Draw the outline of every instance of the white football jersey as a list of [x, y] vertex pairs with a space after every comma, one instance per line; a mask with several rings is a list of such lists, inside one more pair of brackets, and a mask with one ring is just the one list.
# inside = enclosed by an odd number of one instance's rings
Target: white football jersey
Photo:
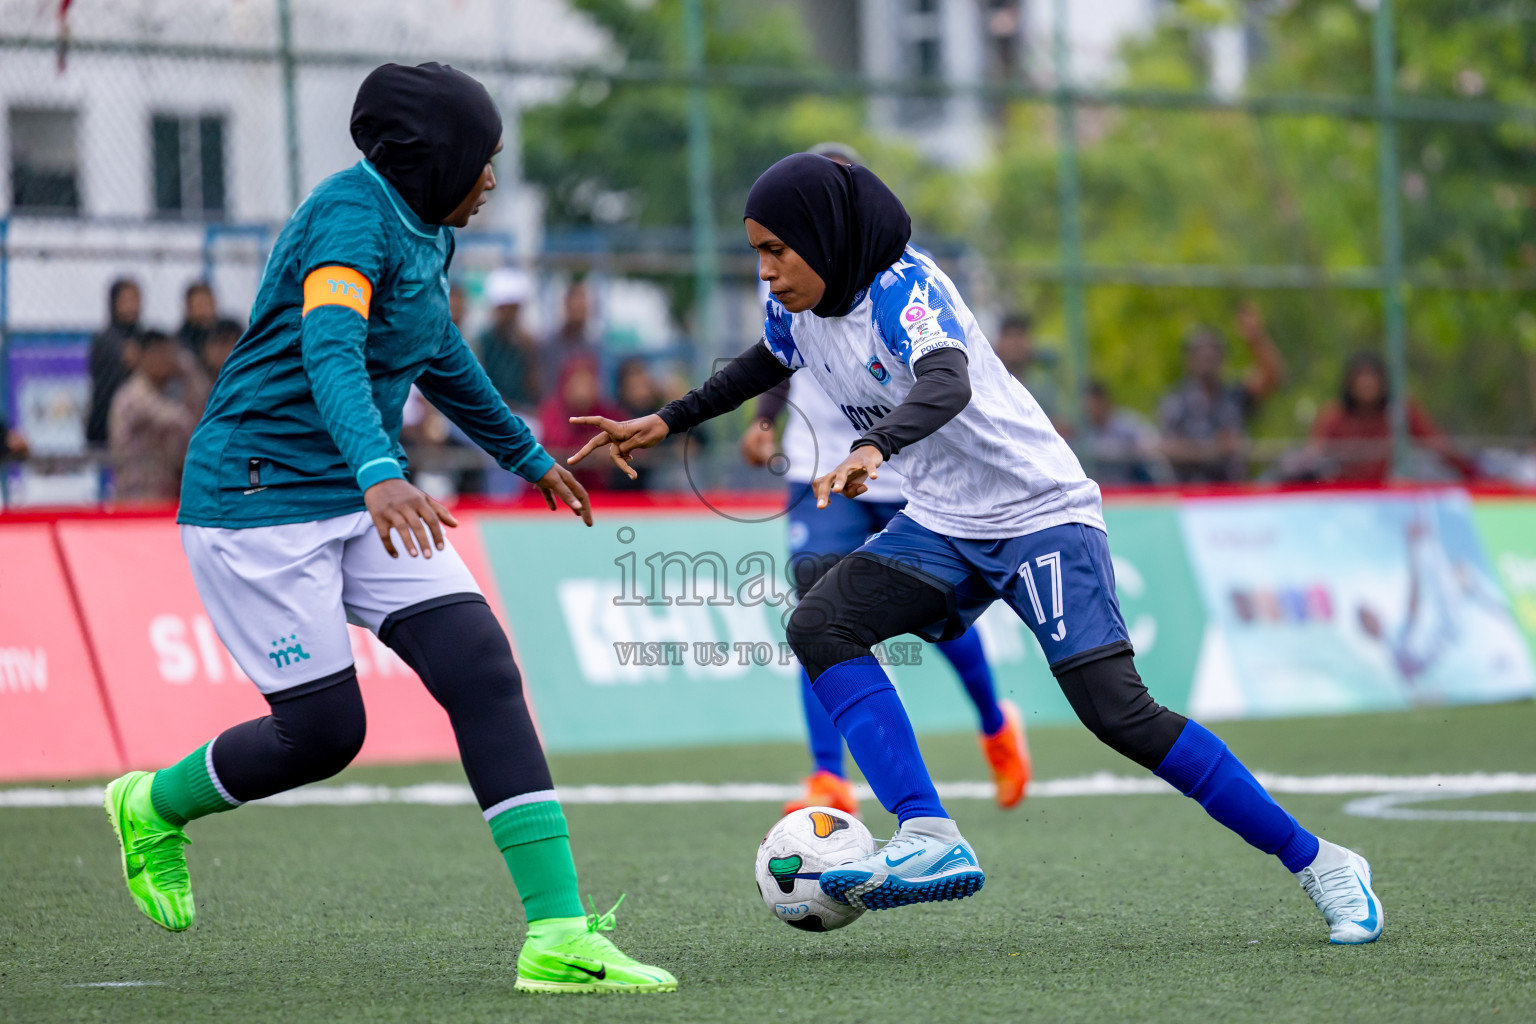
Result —
[[[806, 483], [835, 469], [847, 455], [860, 432], [854, 430], [846, 417], [812, 374], [797, 373], [792, 376], [782, 442], [783, 451], [790, 463], [784, 479], [791, 483]], [[877, 477], [867, 482], [868, 489], [854, 500], [890, 503], [904, 502], [902, 477], [893, 464], [881, 466]]]
[[967, 354], [972, 400], [957, 416], [926, 438], [902, 450], [891, 460], [902, 475], [907, 516], [936, 533], [966, 539], [992, 539], [1020, 536], [1074, 521], [1103, 529], [1100, 492], [1029, 392], [1005, 369], [951, 281], [931, 259], [908, 246], [903, 258], [881, 273], [845, 317], [821, 318], [808, 311], [792, 315], [774, 299], [768, 301], [764, 343], [785, 366], [809, 372], [838, 409], [858, 437], [902, 403], [915, 381], [912, 364], [940, 348], [960, 348]]

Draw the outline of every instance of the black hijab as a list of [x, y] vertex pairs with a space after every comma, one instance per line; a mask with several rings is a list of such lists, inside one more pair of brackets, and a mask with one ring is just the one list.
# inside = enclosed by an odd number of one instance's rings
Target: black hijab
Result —
[[900, 258], [911, 236], [911, 221], [900, 201], [878, 177], [861, 165], [843, 165], [820, 155], [801, 153], [781, 159], [761, 175], [749, 192], [744, 216], [760, 223], [804, 259], [826, 284], [824, 295], [811, 312], [824, 318], [847, 315], [859, 294], [877, 275]]
[[351, 136], [363, 154], [424, 222], [438, 225], [469, 195], [502, 136], [500, 113], [484, 86], [459, 70], [433, 62], [412, 67], [385, 63], [369, 74], [358, 91], [350, 122]]

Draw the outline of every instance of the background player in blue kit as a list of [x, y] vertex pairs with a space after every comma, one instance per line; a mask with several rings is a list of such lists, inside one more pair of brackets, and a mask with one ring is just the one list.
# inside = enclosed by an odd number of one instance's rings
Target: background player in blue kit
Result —
[[359, 88], [350, 131], [365, 159], [323, 181], [288, 220], [266, 264], [249, 327], [225, 362], [187, 455], [178, 521], [198, 592], [222, 641], [271, 706], [269, 715], [230, 728], [167, 769], [126, 774], [107, 787], [106, 808], [121, 843], [125, 878], [139, 909], [164, 928], [181, 932], [193, 922], [194, 906], [184, 849], [188, 821], [329, 777], [348, 765], [364, 742], [365, 713], [346, 626], [349, 620], [369, 627], [413, 668], [450, 717], [471, 788], [519, 890], [529, 930], [518, 958], [516, 988], [547, 992], [672, 991], [675, 977], [627, 957], [605, 935], [613, 916], [583, 913], [566, 825], [506, 636], [441, 527], [457, 525], [448, 510], [407, 482], [400, 438], [403, 405], [413, 385], [501, 464], [541, 489], [552, 511], [557, 497], [591, 526], [590, 503], [581, 485], [549, 456], [501, 399], [450, 318], [447, 270], [455, 248], [453, 227], [464, 227], [496, 183], [490, 160], [501, 144], [501, 116], [483, 85], [448, 66], [388, 64], [373, 71]]
[[870, 171], [804, 153], [778, 161], [749, 192], [744, 221], [773, 296], [763, 338], [699, 388], [652, 415], [622, 423], [584, 417], [601, 431], [570, 462], [606, 445], [615, 463], [772, 388], [796, 371], [809, 371], [861, 432], [843, 463], [814, 482], [820, 507], [837, 495], [857, 496], [893, 455], [904, 474], [907, 506], [886, 529], [836, 565], [797, 606], [788, 625], [788, 639], [880, 801], [901, 823], [893, 840], [867, 857], [823, 874], [819, 884], [833, 898], [872, 909], [967, 897], [985, 882], [974, 852], [940, 803], [895, 689], [871, 654], [872, 645], [908, 631], [935, 640], [958, 636], [993, 600], [1002, 599], [1030, 626], [1075, 713], [1101, 740], [1197, 800], [1210, 816], [1285, 865], [1320, 909], [1335, 943], [1364, 943], [1379, 937], [1383, 917], [1365, 858], [1303, 830], [1213, 733], [1153, 701], [1138, 674], [1116, 598], [1099, 491], [1028, 391], [1007, 372], [947, 275], [909, 245], [911, 223], [899, 200]]

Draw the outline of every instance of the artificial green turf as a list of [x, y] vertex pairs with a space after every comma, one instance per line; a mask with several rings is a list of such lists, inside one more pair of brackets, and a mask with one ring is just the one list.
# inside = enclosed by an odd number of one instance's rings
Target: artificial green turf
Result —
[[[750, 873], [756, 843], [778, 812], [770, 805], [568, 807], [584, 887], [604, 904], [628, 891], [615, 937], [631, 953], [674, 970], [683, 986], [676, 996], [524, 997], [510, 988], [521, 919], [500, 858], [470, 807], [249, 808], [195, 822], [190, 853], [200, 917], [189, 933], [171, 936], [143, 920], [125, 895], [106, 819], [94, 809], [0, 810], [0, 1021], [493, 1021], [1200, 1020], [1237, 1021], [1536, 1020], [1536, 823], [1389, 821], [1343, 816], [1348, 797], [1287, 797], [1282, 800], [1308, 826], [1369, 856], [1386, 913], [1386, 936], [1371, 947], [1329, 947], [1320, 917], [1281, 867], [1206, 820], [1197, 805], [1174, 796], [1037, 799], [1008, 814], [975, 800], [950, 805], [988, 870], [987, 887], [973, 900], [868, 915], [839, 933], [812, 935], [779, 925], [759, 902]], [[1291, 773], [1536, 771], [1536, 706], [1525, 704], [1328, 719], [1227, 724], [1217, 729], [1253, 768]], [[788, 781], [802, 768], [803, 752], [781, 746], [558, 758], [557, 782]], [[1031, 742], [1042, 778], [1102, 770], [1136, 773], [1077, 729], [1036, 729]], [[924, 739], [935, 776], [949, 780], [982, 778], [981, 761], [969, 736]], [[392, 783], [463, 777], [453, 766], [351, 770], [342, 780]], [[1530, 811], [1532, 798], [1513, 794], [1425, 806]], [[161, 982], [140, 988], [74, 988], [83, 982]], [[866, 816], [878, 835], [891, 825], [879, 811]]]

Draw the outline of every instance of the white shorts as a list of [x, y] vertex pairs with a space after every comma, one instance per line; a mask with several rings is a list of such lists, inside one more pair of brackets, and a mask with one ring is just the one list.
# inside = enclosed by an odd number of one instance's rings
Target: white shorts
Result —
[[354, 665], [346, 622], [351, 621], [376, 633], [389, 615], [421, 603], [453, 595], [482, 593], [451, 544], [428, 559], [401, 554], [397, 560], [388, 556], [367, 511], [313, 522], [238, 529], [181, 525], [180, 534], [196, 586], [215, 630], [237, 663], [266, 696], [328, 678]]

